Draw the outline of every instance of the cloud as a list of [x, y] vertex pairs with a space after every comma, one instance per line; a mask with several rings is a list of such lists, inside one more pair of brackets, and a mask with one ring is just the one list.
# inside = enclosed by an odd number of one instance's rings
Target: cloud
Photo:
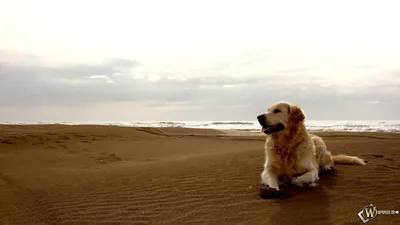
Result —
[[114, 83], [116, 82], [109, 77], [105, 75], [92, 75], [85, 78], [93, 79], [96, 79], [105, 81], [107, 83]]
[[309, 72], [313, 70], [312, 68], [294, 68], [294, 69], [278, 70], [277, 73], [288, 74], [301, 73], [305, 73]]
[[[223, 73], [219, 76], [195, 75], [188, 73], [168, 73], [140, 74], [140, 68], [146, 66], [136, 61], [125, 59], [110, 59], [98, 64], [52, 65], [53, 66], [31, 63], [18, 63], [15, 59], [7, 61], [3, 56], [0, 62], [0, 108], [25, 107], [80, 107], [94, 104], [139, 103], [148, 110], [172, 109], [179, 110], [169, 115], [185, 120], [192, 119], [250, 119], [259, 112], [264, 110], [273, 102], [283, 100], [289, 101], [300, 105], [305, 108], [308, 116], [315, 119], [390, 119], [399, 118], [398, 114], [393, 109], [400, 110], [400, 72], [395, 70], [382, 74], [366, 77], [353, 83], [331, 84], [326, 78], [315, 76], [299, 76], [288, 71], [286, 75], [268, 74], [245, 74], [233, 77]], [[197, 68], [197, 71], [208, 71], [214, 68], [218, 71], [228, 65], [209, 66], [203, 70]], [[298, 69], [302, 72], [307, 70]]]

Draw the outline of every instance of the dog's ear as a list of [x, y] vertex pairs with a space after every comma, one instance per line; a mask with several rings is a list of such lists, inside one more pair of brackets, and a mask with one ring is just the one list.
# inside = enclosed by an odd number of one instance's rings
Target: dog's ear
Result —
[[295, 105], [294, 106], [290, 106], [289, 108], [290, 122], [296, 124], [304, 120], [305, 118], [305, 116], [302, 110], [299, 106]]

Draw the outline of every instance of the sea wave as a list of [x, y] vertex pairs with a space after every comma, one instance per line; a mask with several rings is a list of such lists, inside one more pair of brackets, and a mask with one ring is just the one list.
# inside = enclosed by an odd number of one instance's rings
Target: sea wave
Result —
[[211, 125], [252, 125], [255, 123], [253, 122], [237, 122], [233, 121], [231, 122], [212, 122]]
[[[132, 127], [173, 127], [196, 128], [218, 129], [223, 130], [238, 130], [258, 132], [260, 131], [260, 126], [257, 121], [69, 121], [57, 121], [47, 122], [39, 121], [37, 122], [0, 122], [0, 124], [55, 124], [78, 125], [106, 125]], [[305, 122], [306, 128], [310, 131], [336, 131], [359, 132], [389, 132], [400, 133], [400, 121], [351, 121], [329, 120], [316, 121], [310, 120]]]

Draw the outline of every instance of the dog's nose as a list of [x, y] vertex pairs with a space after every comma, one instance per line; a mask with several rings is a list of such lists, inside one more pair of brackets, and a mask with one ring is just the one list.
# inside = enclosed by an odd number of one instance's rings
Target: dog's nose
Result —
[[262, 115], [257, 116], [257, 120], [262, 121], [260, 120], [265, 120], [266, 116], [264, 114], [260, 114]]

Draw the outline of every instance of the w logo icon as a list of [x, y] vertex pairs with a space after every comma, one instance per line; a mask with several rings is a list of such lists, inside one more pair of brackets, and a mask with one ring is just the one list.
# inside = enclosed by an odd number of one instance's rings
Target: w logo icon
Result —
[[363, 223], [367, 223], [369, 221], [373, 219], [377, 216], [378, 212], [376, 208], [373, 204], [372, 204], [365, 206], [362, 211], [359, 212], [358, 215], [362, 221]]

